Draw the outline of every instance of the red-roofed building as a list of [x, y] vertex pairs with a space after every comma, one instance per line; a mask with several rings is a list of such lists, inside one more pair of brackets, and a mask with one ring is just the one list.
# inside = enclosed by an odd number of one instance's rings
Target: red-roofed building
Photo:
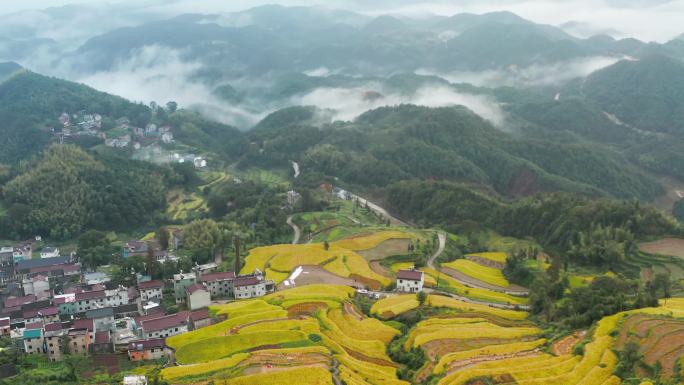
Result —
[[203, 274], [200, 278], [200, 282], [204, 283], [212, 298], [216, 298], [223, 297], [225, 298], [233, 296], [233, 283], [236, 277], [235, 272], [217, 272], [213, 273]]
[[155, 281], [149, 281], [138, 284], [138, 289], [140, 297], [143, 301], [148, 301], [152, 299], [163, 299], [163, 282], [157, 280]]
[[209, 313], [208, 308], [204, 308], [198, 310], [192, 311], [190, 316], [192, 323], [193, 329], [199, 329], [208, 326], [212, 325], [212, 319]]
[[421, 271], [411, 269], [413, 270], [398, 270], [397, 275], [396, 286], [398, 291], [405, 292], [414, 293], [422, 291], [424, 283], [424, 273]]
[[55, 322], [55, 323], [46, 324], [44, 327], [45, 332], [53, 332], [63, 330], [65, 329], [65, 325], [59, 322]]
[[185, 333], [189, 331], [190, 321], [190, 312], [186, 311], [149, 320], [142, 321], [142, 336], [147, 339], [156, 338], [164, 338]]
[[90, 347], [90, 353], [97, 354], [102, 354], [113, 353], [114, 349], [109, 330], [105, 330], [101, 331], [96, 331], [94, 339]]
[[90, 340], [94, 339], [94, 334], [95, 330], [94, 321], [93, 319], [77, 319], [73, 321], [72, 326], [73, 329], [84, 329], [88, 331], [89, 332]]
[[168, 356], [171, 353], [172, 349], [167, 346], [164, 338], [158, 338], [156, 339], [142, 340], [129, 343], [128, 348], [128, 356], [131, 361], [158, 360]]
[[142, 327], [142, 323], [146, 321], [164, 317], [166, 316], [166, 314], [162, 312], [163, 313], [157, 313], [145, 315], [133, 318], [135, 322], [138, 327]]
[[124, 288], [119, 288], [114, 290], [106, 290], [88, 291], [75, 293], [74, 306], [75, 313], [82, 313], [94, 309], [109, 307], [115, 307], [128, 304], [128, 290]]
[[237, 299], [241, 299], [259, 297], [265, 295], [267, 292], [266, 286], [266, 282], [262, 279], [256, 276], [245, 276], [243, 277], [239, 277], [234, 280], [234, 297]]
[[34, 295], [28, 295], [21, 297], [9, 297], [5, 299], [4, 304], [4, 309], [7, 313], [7, 309], [20, 309], [22, 305], [35, 302], [37, 301], [37, 297]]
[[187, 289], [187, 293], [186, 302], [190, 310], [195, 310], [207, 307], [211, 304], [211, 296], [209, 292], [203, 284], [199, 283], [191, 284]]
[[23, 318], [26, 323], [41, 322], [46, 324], [50, 323], [59, 322], [60, 319], [59, 314], [59, 307], [48, 307], [48, 308], [29, 310], [25, 310], [23, 313]]

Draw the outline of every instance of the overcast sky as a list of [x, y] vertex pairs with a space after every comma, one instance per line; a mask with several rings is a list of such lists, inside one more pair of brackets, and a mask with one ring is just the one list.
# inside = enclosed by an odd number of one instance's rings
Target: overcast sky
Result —
[[[315, 4], [348, 9], [372, 14], [389, 13], [397, 13], [409, 15], [419, 15], [427, 12], [445, 15], [450, 15], [461, 12], [481, 13], [498, 10], [509, 10], [536, 22], [560, 25], [570, 22], [575, 22], [574, 31], [579, 34], [587, 34], [601, 32], [609, 32], [620, 37], [635, 37], [648, 41], [653, 40], [663, 42], [684, 33], [684, 0], [375, 0], [371, 1], [367, 0], [108, 0], [110, 4], [123, 3], [134, 8], [149, 7], [151, 11], [172, 14], [192, 12], [230, 12], [264, 4], [275, 3], [290, 5], [310, 5]], [[2, 0], [0, 4], [0, 14], [77, 3], [96, 5], [103, 4], [104, 0], [28, 0], [14, 1]]]

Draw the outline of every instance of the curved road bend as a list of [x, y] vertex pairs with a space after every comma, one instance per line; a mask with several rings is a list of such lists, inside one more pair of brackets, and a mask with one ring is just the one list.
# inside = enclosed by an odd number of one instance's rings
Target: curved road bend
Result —
[[293, 229], [294, 233], [292, 244], [298, 244], [301, 236], [301, 231], [299, 227], [292, 221], [293, 216], [288, 216], [287, 220], [287, 224]]
[[390, 224], [398, 226], [408, 227], [412, 227], [407, 223], [393, 216], [386, 210], [375, 203], [371, 202], [366, 199], [348, 191], [350, 197], [354, 200], [358, 200], [361, 205], [367, 205], [371, 210], [384, 217], [390, 220]]

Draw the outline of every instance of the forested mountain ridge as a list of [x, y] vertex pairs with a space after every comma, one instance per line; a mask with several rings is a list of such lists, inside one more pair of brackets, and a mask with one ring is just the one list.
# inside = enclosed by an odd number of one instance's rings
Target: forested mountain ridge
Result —
[[626, 162], [621, 155], [582, 144], [554, 144], [542, 140], [524, 139], [498, 130], [485, 120], [463, 107], [432, 108], [404, 105], [395, 107], [386, 107], [367, 112], [352, 122], [318, 126], [310, 124], [317, 110], [296, 108], [285, 110], [272, 115], [249, 134], [252, 141], [260, 145], [259, 151], [250, 152], [243, 161], [244, 165], [276, 166], [292, 159], [302, 161], [303, 166], [357, 185], [380, 187], [399, 180], [434, 178], [488, 185], [504, 196], [517, 196], [558, 190], [571, 191], [592, 195], [602, 195], [629, 198], [636, 197], [649, 200], [663, 192], [657, 183]]
[[6, 183], [2, 191], [8, 214], [0, 218], [2, 225], [2, 235], [16, 238], [42, 234], [54, 239], [72, 239], [88, 229], [121, 230], [140, 227], [153, 221], [166, 206], [165, 190], [179, 179], [171, 168], [160, 168], [149, 163], [132, 161], [121, 158], [95, 156], [75, 146], [55, 144], [20, 168], [17, 175]]
[[581, 88], [587, 98], [617, 117], [624, 122], [644, 130], [674, 134], [684, 138], [684, 62], [662, 55], [651, 55], [635, 61], [625, 60], [591, 74]]
[[[480, 15], [459, 14], [449, 18], [434, 17], [419, 21], [384, 15], [374, 18], [348, 12], [333, 12], [324, 8], [265, 6], [221, 17], [185, 15], [168, 20], [114, 30], [89, 40], [64, 60], [76, 62], [83, 71], [104, 70], [146, 46], [155, 45], [183, 49], [186, 58], [200, 61], [212, 69], [205, 74], [220, 75], [224, 80], [247, 74], [262, 75], [272, 71], [305, 71], [321, 67], [341, 69], [345, 73], [357, 75], [375, 75], [393, 72], [412, 72], [421, 68], [448, 71], [476, 71], [505, 68], [510, 65], [521, 67], [594, 56], [640, 56], [654, 52], [684, 59], [684, 50], [675, 44], [661, 45], [649, 44], [633, 39], [617, 40], [610, 38], [580, 39], [567, 34], [560, 28], [532, 23], [511, 13], [499, 12]], [[244, 26], [243, 20], [251, 20]]]

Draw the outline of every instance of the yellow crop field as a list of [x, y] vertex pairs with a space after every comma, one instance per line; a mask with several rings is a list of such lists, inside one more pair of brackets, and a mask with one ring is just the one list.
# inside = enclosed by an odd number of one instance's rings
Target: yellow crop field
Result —
[[342, 365], [339, 367], [340, 371], [340, 379], [348, 385], [372, 385], [355, 372], [346, 366]]
[[355, 291], [353, 288], [347, 286], [331, 285], [312, 285], [302, 286], [286, 290], [275, 292], [264, 297], [264, 300], [269, 303], [278, 305], [287, 300], [310, 300], [310, 302], [315, 302], [319, 300], [327, 300], [343, 302], [351, 298]]
[[495, 262], [504, 263], [506, 262], [507, 258], [507, 254], [503, 252], [481, 252], [483, 253], [479, 253], [469, 254], [465, 256], [472, 256], [490, 260]]
[[466, 275], [486, 283], [502, 287], [506, 287], [510, 286], [509, 282], [505, 278], [501, 270], [481, 265], [472, 261], [465, 259], [460, 259], [444, 264], [444, 266], [454, 269]]
[[319, 367], [302, 367], [285, 370], [250, 375], [239, 377], [229, 380], [228, 385], [255, 385], [259, 384], [278, 385], [291, 385], [295, 384], [318, 385], [332, 385], [332, 374], [326, 369]]
[[[601, 385], [620, 385], [621, 383], [621, 379], [618, 377], [613, 375], [603, 382]], [[648, 385], [653, 385], [652, 383], [648, 383]], [[639, 385], [643, 385], [646, 383], [643, 383]]]
[[330, 354], [329, 350], [325, 347], [316, 345], [317, 346], [307, 346], [303, 347], [289, 348], [269, 349], [259, 350], [259, 353], [272, 354], [286, 354], [290, 355], [301, 354], [313, 353], [320, 354]]
[[423, 332], [418, 328], [415, 332], [413, 346], [417, 347], [434, 340], [447, 339], [464, 339], [487, 338], [495, 338], [512, 339], [536, 335], [541, 331], [537, 328], [527, 327], [502, 327], [486, 322], [471, 324], [464, 324], [451, 328], [438, 327], [429, 328]]
[[274, 270], [270, 268], [266, 268], [264, 271], [266, 278], [269, 279], [273, 280], [275, 282], [279, 283], [285, 280], [290, 276], [290, 272], [282, 272]]
[[176, 349], [204, 340], [224, 335], [230, 332], [230, 330], [238, 326], [254, 322], [271, 319], [283, 318], [287, 317], [287, 311], [279, 308], [276, 310], [271, 310], [263, 312], [241, 314], [237, 316], [231, 317], [225, 321], [203, 328], [197, 330], [191, 333], [186, 333], [170, 337], [166, 340], [168, 345]]
[[245, 261], [245, 265], [241, 272], [245, 274], [250, 273], [257, 269], [264, 271], [268, 268], [273, 273], [268, 277], [279, 283], [288, 277], [283, 272], [289, 272], [301, 265], [319, 265], [334, 274], [345, 277], [355, 274], [377, 281], [384, 285], [390, 284], [391, 280], [372, 271], [368, 263], [363, 257], [351, 250], [331, 244], [329, 249], [325, 250], [322, 244], [287, 245], [262, 246], [251, 250]]
[[381, 385], [410, 385], [408, 382], [397, 379], [396, 374], [396, 369], [392, 367], [379, 365], [369, 362], [356, 359], [346, 354], [339, 354], [334, 356], [339, 360], [340, 364], [356, 374], [370, 384]]
[[414, 268], [415, 264], [414, 262], [396, 262], [391, 265], [391, 270], [395, 273], [399, 271], [400, 270], [406, 270]]
[[443, 372], [448, 365], [452, 362], [465, 360], [476, 357], [504, 355], [512, 353], [530, 351], [540, 347], [546, 343], [546, 339], [539, 339], [534, 341], [524, 342], [517, 342], [505, 344], [487, 346], [482, 348], [450, 353], [443, 356], [436, 365], [433, 370], [433, 373], [438, 374]]
[[576, 363], [578, 359], [566, 356], [555, 357], [545, 354], [538, 354], [540, 355], [501, 360], [481, 363], [466, 369], [455, 372], [442, 378], [438, 383], [440, 385], [462, 385], [474, 378], [482, 376], [499, 375], [514, 372], [521, 372], [543, 368], [547, 368], [570, 361]]
[[430, 277], [437, 282], [437, 276], [441, 287], [445, 285], [452, 289], [457, 294], [461, 296], [477, 300], [505, 304], [522, 305], [528, 303], [528, 299], [524, 297], [520, 297], [484, 289], [467, 287], [455, 279], [443, 273], [438, 273], [435, 269], [425, 268], [422, 270], [426, 273], [426, 277]]
[[432, 318], [427, 320], [419, 322], [410, 332], [405, 343], [405, 349], [412, 347], [415, 337], [420, 334], [452, 328], [460, 328], [461, 326], [470, 327], [483, 327], [483, 325], [491, 325], [487, 320], [479, 318]]
[[254, 347], [306, 340], [308, 336], [304, 333], [299, 331], [270, 331], [267, 333], [262, 332], [254, 333], [243, 333], [221, 337], [214, 337], [202, 340], [181, 346], [176, 352], [176, 357], [179, 362], [185, 364], [208, 362], [219, 358], [223, 358], [235, 353], [242, 352]]
[[285, 309], [288, 309], [294, 306], [302, 304], [309, 304], [324, 305], [329, 308], [339, 308], [343, 305], [340, 302], [331, 300], [327, 300], [323, 299], [324, 300], [304, 299], [299, 299], [297, 300], [287, 300], [283, 301], [281, 305], [279, 305]]
[[299, 330], [307, 333], [319, 331], [318, 323], [314, 320], [310, 319], [299, 320], [291, 319], [280, 319], [276, 320], [256, 323], [249, 325], [240, 328], [238, 332], [240, 334], [262, 332], [269, 332], [277, 330]]
[[527, 318], [528, 314], [523, 311], [508, 310], [495, 308], [488, 306], [468, 303], [449, 297], [434, 295], [428, 295], [427, 304], [433, 307], [443, 307], [461, 310], [465, 312], [479, 312], [487, 314], [491, 314], [503, 318], [513, 320], [522, 320]]
[[356, 339], [351, 336], [346, 334], [331, 320], [330, 320], [325, 312], [319, 312], [318, 317], [322, 332], [337, 343], [347, 349], [361, 353], [369, 357], [377, 358], [388, 361], [392, 361], [386, 354], [386, 347], [384, 343], [377, 339], [368, 340]]
[[225, 315], [231, 317], [235, 317], [244, 314], [258, 312], [263, 312], [273, 310], [280, 310], [280, 307], [272, 305], [261, 299], [253, 299], [251, 300], [237, 301], [221, 305], [214, 305], [210, 307], [211, 310], [216, 312], [217, 315]]
[[165, 380], [174, 382], [183, 377], [188, 377], [204, 375], [234, 367], [250, 356], [248, 353], [239, 353], [227, 358], [200, 364], [167, 367], [162, 370], [161, 375]]
[[378, 301], [371, 307], [371, 314], [375, 314], [382, 318], [390, 318], [416, 308], [420, 305], [415, 294], [408, 294], [406, 295], [401, 295], [385, 298]]
[[392, 239], [405, 239], [414, 238], [416, 237], [412, 234], [400, 231], [382, 231], [366, 236], [358, 236], [349, 238], [334, 242], [333, 245], [352, 250], [367, 250], [376, 247], [383, 242]]
[[366, 318], [360, 320], [348, 314], [343, 314], [342, 309], [333, 309], [328, 314], [329, 319], [336, 324], [344, 334], [356, 339], [363, 340], [379, 340], [386, 344], [390, 342], [394, 336], [400, 333], [398, 330], [382, 323], [378, 320], [373, 318]]

